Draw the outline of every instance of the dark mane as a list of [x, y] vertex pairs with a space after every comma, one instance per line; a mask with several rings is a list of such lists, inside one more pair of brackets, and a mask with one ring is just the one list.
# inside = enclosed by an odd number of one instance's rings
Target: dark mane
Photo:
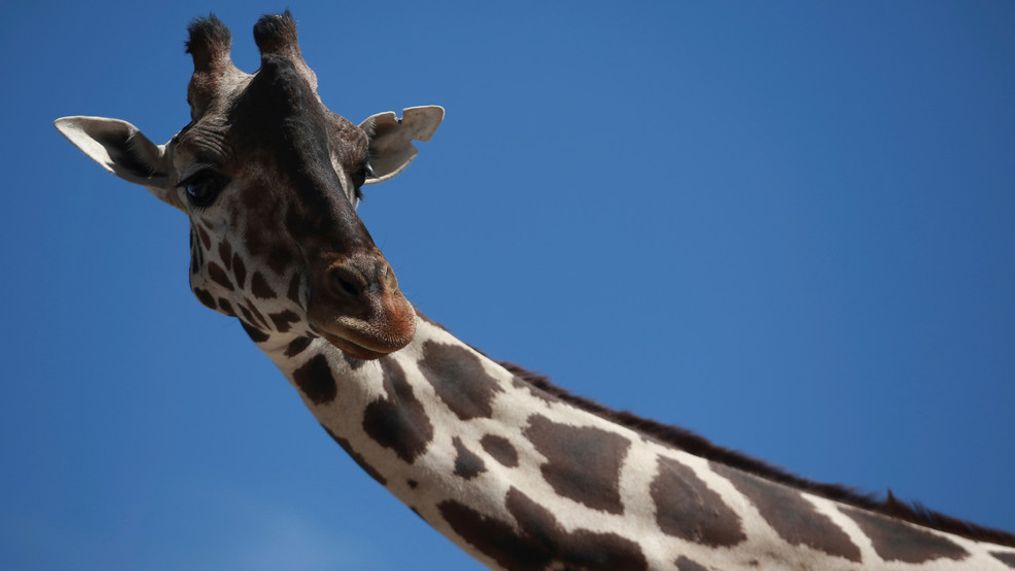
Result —
[[[803, 478], [743, 453], [714, 444], [707, 439], [686, 429], [643, 418], [627, 411], [616, 411], [593, 401], [573, 394], [549, 381], [546, 377], [527, 370], [514, 363], [494, 360], [513, 374], [516, 380], [534, 390], [534, 394], [542, 393], [605, 419], [636, 431], [660, 443], [674, 447], [696, 456], [721, 464], [834, 501], [973, 540], [1015, 548], [1015, 534], [973, 523], [928, 509], [919, 503], [900, 501], [889, 489], [883, 498], [876, 494], [861, 492], [847, 486], [817, 482]], [[426, 322], [451, 333], [445, 326], [426, 317], [416, 308], [417, 315]], [[470, 345], [473, 349], [489, 358], [484, 352]]]
[[688, 430], [642, 418], [627, 411], [617, 411], [571, 393], [553, 384], [545, 377], [508, 362], [498, 362], [520, 381], [553, 397], [608, 420], [632, 429], [660, 442], [680, 449], [696, 456], [756, 475], [770, 481], [776, 482], [841, 503], [850, 505], [922, 526], [980, 541], [1015, 547], [1015, 534], [979, 525], [930, 510], [919, 504], [899, 501], [890, 490], [882, 499], [876, 495], [859, 492], [846, 486], [816, 482], [798, 476], [740, 452], [719, 446]]

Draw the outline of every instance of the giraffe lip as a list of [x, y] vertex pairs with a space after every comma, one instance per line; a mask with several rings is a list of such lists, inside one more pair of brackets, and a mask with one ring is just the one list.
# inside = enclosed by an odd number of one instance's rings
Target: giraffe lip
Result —
[[334, 346], [341, 350], [348, 355], [358, 359], [367, 360], [372, 360], [377, 359], [386, 355], [391, 352], [380, 352], [367, 348], [352, 341], [323, 331], [318, 330], [317, 333]]

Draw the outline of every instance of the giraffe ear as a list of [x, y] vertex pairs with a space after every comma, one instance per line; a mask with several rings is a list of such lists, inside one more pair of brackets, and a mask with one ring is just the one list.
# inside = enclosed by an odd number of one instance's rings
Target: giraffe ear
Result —
[[418, 152], [412, 142], [413, 140], [428, 141], [444, 118], [444, 108], [439, 106], [420, 106], [403, 109], [403, 118], [398, 118], [394, 112], [387, 112], [373, 115], [359, 125], [370, 137], [369, 162], [372, 172], [365, 180], [366, 185], [384, 181], [393, 177], [402, 171], [415, 157]]
[[168, 167], [164, 145], [155, 145], [135, 126], [123, 120], [98, 117], [71, 116], [57, 119], [54, 123], [55, 127], [72, 143], [108, 171], [128, 181], [158, 190], [165, 190], [169, 183]]

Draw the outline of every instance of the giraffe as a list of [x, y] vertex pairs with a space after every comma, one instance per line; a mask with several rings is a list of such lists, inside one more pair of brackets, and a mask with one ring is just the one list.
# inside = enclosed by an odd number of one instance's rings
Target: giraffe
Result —
[[436, 529], [488, 567], [506, 569], [675, 569], [679, 571], [758, 569], [998, 570], [1015, 568], [1015, 535], [910, 507], [889, 495], [884, 501], [797, 477], [682, 430], [611, 410], [571, 394], [513, 364], [494, 361], [419, 312], [401, 293], [395, 274], [356, 213], [363, 186], [384, 181], [402, 172], [417, 152], [413, 142], [430, 140], [444, 116], [442, 107], [425, 106], [374, 115], [357, 126], [328, 110], [318, 95], [316, 77], [300, 54], [294, 21], [289, 13], [261, 18], [253, 28], [262, 63], [254, 74], [243, 73], [230, 60], [231, 34], [214, 15], [191, 22], [187, 47], [195, 66], [187, 91], [192, 120], [166, 144], [157, 146], [132, 125], [121, 120], [78, 116], [57, 119], [58, 130], [101, 166], [183, 212], [191, 220], [189, 285], [200, 303], [239, 322], [250, 338], [280, 369], [330, 437], [372, 477]]

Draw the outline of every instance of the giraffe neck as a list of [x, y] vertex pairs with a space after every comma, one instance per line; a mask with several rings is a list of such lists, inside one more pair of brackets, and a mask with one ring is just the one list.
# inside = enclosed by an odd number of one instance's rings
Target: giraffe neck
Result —
[[990, 545], [901, 522], [782, 485], [688, 453], [570, 403], [532, 385], [428, 321], [419, 318], [414, 342], [402, 350], [375, 361], [354, 360], [321, 339], [290, 334], [274, 335], [259, 344], [291, 382], [324, 429], [369, 474], [445, 536], [488, 565], [510, 569], [576, 568], [589, 569], [814, 569], [879, 569], [1006, 569], [1015, 563], [1015, 548]]

